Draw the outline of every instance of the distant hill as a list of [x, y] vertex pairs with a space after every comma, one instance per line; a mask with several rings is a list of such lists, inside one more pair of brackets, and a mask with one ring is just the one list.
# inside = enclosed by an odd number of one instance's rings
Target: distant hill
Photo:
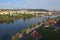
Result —
[[11, 11], [9, 10], [16, 11], [23, 10], [34, 11], [43, 11], [48, 12], [48, 10], [44, 9], [0, 9], [3, 11]]
[[43, 11], [48, 12], [48, 10], [44, 9], [27, 9], [30, 11]]

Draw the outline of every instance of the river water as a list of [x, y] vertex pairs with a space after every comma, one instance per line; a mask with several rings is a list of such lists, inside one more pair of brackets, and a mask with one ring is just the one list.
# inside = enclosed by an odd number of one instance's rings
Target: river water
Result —
[[[44, 21], [42, 20], [46, 20], [44, 19], [48, 17], [46, 16], [44, 17], [34, 17], [27, 19], [29, 18], [23, 19], [22, 18], [15, 20], [8, 22], [10, 23], [2, 22], [4, 23], [0, 22], [0, 40], [3, 36], [3, 35], [7, 36], [5, 35], [11, 35], [16, 34], [16, 33], [21, 31], [21, 30], [29, 27], [29, 25], [38, 23]], [[53, 17], [55, 16], [50, 16]]]

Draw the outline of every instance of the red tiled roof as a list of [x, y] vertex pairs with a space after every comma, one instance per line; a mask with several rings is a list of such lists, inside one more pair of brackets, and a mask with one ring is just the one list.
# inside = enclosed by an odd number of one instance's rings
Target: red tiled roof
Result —
[[55, 24], [56, 22], [56, 20], [52, 19], [54, 20], [48, 20], [48, 24], [49, 23]]

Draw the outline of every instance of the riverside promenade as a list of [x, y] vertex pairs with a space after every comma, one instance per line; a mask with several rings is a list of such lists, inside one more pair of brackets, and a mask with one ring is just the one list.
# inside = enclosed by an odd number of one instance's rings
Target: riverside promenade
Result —
[[[34, 29], [36, 31], [39, 27], [40, 29], [40, 26], [44, 23], [40, 22], [42, 23], [38, 25], [34, 28], [30, 29], [28, 29], [25, 35], [20, 38], [16, 38], [15, 40], [28, 40], [29, 37], [31, 37], [31, 34]], [[23, 34], [22, 33], [22, 35], [23, 35]]]

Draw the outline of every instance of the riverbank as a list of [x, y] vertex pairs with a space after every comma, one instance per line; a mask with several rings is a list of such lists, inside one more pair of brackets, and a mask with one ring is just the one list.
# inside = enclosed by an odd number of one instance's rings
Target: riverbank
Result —
[[34, 16], [35, 15], [29, 14], [15, 14], [17, 13], [11, 15], [9, 14], [0, 14], [0, 21], [9, 21], [15, 19], [26, 18], [30, 18]]
[[25, 37], [26, 34], [27, 36], [31, 34], [30, 33], [34, 30], [35, 30], [40, 27], [43, 23], [43, 21], [40, 23], [36, 23], [38, 24], [31, 25], [26, 29], [21, 30], [21, 32], [15, 33], [17, 34], [12, 36], [12, 40], [17, 40], [17, 39]]

